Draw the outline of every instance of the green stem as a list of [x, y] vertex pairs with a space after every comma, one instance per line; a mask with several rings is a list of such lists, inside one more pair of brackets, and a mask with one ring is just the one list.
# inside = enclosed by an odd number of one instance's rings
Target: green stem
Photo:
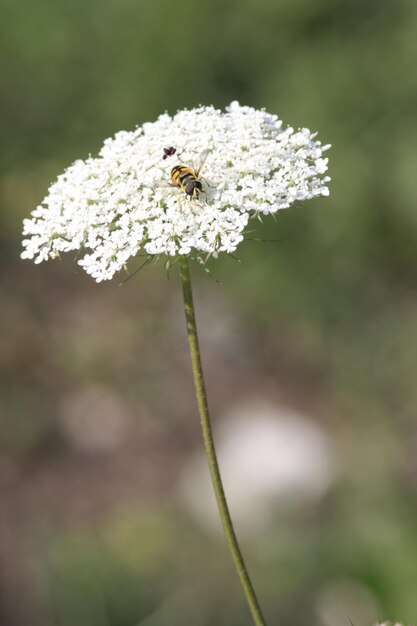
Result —
[[186, 256], [180, 256], [179, 261], [187, 329], [195, 388], [205, 448], [210, 472], [221, 520], [231, 555], [234, 562], [252, 615], [253, 621], [256, 626], [267, 626], [263, 616], [253, 587], [237, 540], [224, 491], [217, 459], [211, 424], [203, 375], [193, 301], [191, 281], [188, 260]]

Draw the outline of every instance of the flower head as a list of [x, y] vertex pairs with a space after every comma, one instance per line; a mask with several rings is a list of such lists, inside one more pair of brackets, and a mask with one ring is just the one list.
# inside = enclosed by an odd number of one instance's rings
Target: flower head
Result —
[[[282, 122], [274, 115], [233, 102], [224, 112], [209, 106], [180, 111], [173, 117], [163, 113], [154, 123], [147, 123], [131, 132], [123, 131], [106, 140], [97, 158], [75, 161], [51, 186], [45, 199], [24, 222], [23, 258], [34, 259], [36, 263], [58, 256], [62, 252], [82, 250], [78, 263], [98, 281], [109, 279], [136, 255], [216, 255], [220, 252], [232, 253], [243, 239], [248, 220], [256, 215], [274, 213], [298, 200], [328, 195], [327, 159], [322, 154], [329, 146], [323, 146], [308, 129], [294, 130], [290, 127], [282, 128]], [[174, 180], [170, 171], [177, 165], [184, 165], [200, 184], [193, 179]], [[186, 188], [194, 194], [189, 194], [181, 180], [194, 182]], [[203, 154], [204, 160], [200, 172], [199, 163]]]

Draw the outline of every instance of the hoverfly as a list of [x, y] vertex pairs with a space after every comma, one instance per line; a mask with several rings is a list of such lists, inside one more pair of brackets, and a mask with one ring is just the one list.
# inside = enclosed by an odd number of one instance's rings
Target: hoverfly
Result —
[[[201, 170], [210, 151], [207, 149], [200, 154], [197, 165], [194, 167], [187, 166], [182, 164], [175, 165], [171, 170], [170, 175], [171, 179], [170, 186], [178, 188], [181, 191], [191, 200], [198, 200], [201, 194], [206, 194], [203, 188], [203, 184], [202, 180], [199, 176]], [[172, 155], [177, 151], [171, 147], [164, 150], [164, 158]]]

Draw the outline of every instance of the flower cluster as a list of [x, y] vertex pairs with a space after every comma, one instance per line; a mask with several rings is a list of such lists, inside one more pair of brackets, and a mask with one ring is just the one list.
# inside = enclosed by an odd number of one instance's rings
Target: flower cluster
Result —
[[[98, 281], [109, 279], [136, 255], [216, 255], [220, 252], [232, 253], [244, 237], [244, 231], [249, 219], [256, 215], [273, 213], [299, 200], [328, 195], [327, 159], [322, 154], [329, 146], [323, 146], [307, 128], [295, 132], [291, 127], [283, 128], [280, 120], [274, 115], [233, 102], [224, 112], [209, 106], [180, 111], [173, 117], [163, 113], [154, 123], [147, 123], [131, 132], [118, 132], [114, 138], [106, 140], [97, 158], [75, 161], [52, 185], [45, 199], [24, 222], [23, 258], [33, 259], [38, 263], [68, 251], [81, 250], [78, 263]], [[170, 179], [171, 168], [179, 164], [185, 165], [197, 171], [203, 190], [198, 199], [191, 199]], [[206, 157], [200, 173], [197, 166], [203, 152]]]

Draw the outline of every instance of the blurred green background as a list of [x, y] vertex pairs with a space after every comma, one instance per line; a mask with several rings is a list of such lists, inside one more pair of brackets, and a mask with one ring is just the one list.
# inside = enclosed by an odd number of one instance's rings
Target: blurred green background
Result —
[[[209, 395], [237, 529], [269, 625], [360, 626], [382, 619], [417, 620], [417, 299], [416, 295], [417, 99], [417, 2], [410, 0], [214, 0], [199, 2], [111, 0], [0, 0], [0, 190], [1, 218], [0, 369], [0, 626], [249, 626], [251, 622], [221, 535], [203, 506], [209, 494], [195, 467], [202, 447], [191, 380], [177, 273], [167, 278], [162, 267], [148, 267], [124, 285], [95, 283], [69, 258], [39, 266], [19, 260], [22, 219], [42, 200], [50, 183], [73, 160], [97, 153], [105, 137], [154, 119], [162, 112], [205, 103], [223, 107], [233, 99], [278, 114], [288, 125], [315, 129], [330, 149], [331, 196], [292, 208], [257, 226], [259, 239], [280, 239], [279, 243], [246, 242], [239, 249], [240, 264], [226, 257], [210, 266], [220, 285], [195, 268], [196, 300]], [[252, 446], [244, 465], [238, 457], [249, 428]], [[262, 446], [267, 428], [271, 450]]]

